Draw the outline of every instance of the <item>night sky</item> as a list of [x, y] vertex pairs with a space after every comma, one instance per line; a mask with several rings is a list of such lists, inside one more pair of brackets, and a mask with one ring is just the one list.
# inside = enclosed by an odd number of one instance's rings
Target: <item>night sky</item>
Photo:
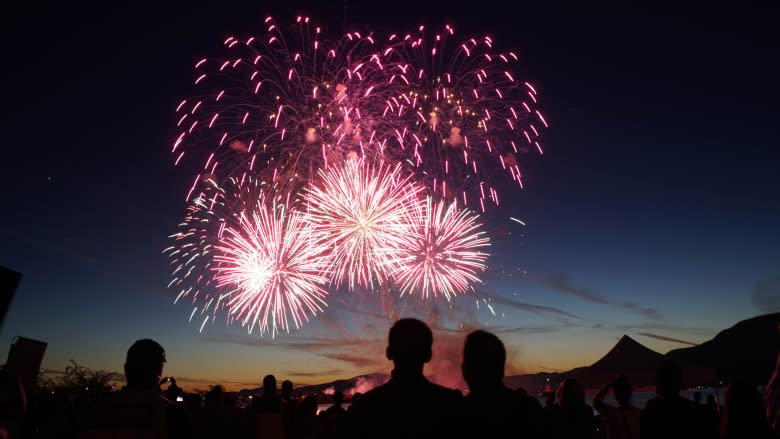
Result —
[[[780, 13], [738, 5], [682, 9], [669, 5], [644, 8], [518, 5], [510, 9], [492, 0], [455, 8], [449, 1], [422, 7], [416, 2], [355, 2], [286, 8], [254, 2], [202, 6], [112, 5], [99, 8], [67, 4], [20, 4], [2, 17], [2, 170], [3, 206], [0, 218], [0, 264], [24, 275], [0, 330], [3, 350], [18, 335], [48, 342], [43, 368], [62, 371], [70, 359], [92, 368], [121, 372], [125, 351], [136, 338], [156, 338], [168, 351], [167, 375], [178, 376], [187, 387], [221, 383], [231, 388], [258, 384], [267, 372], [302, 385], [391, 368], [383, 353], [391, 318], [380, 318], [376, 297], [352, 298], [334, 294], [333, 306], [300, 329], [271, 339], [219, 321], [200, 332], [200, 319], [189, 322], [190, 304], [173, 304], [168, 260], [161, 252], [184, 214], [185, 198], [192, 176], [174, 165], [169, 150], [176, 134], [175, 106], [192, 92], [193, 65], [204, 56], [220, 55], [225, 37], [262, 34], [262, 19], [270, 13], [282, 23], [303, 12], [322, 24], [330, 36], [355, 26], [384, 31], [453, 24], [459, 37], [489, 34], [499, 46], [518, 52], [523, 72], [536, 87], [550, 128], [543, 135], [545, 154], [525, 163], [525, 189], [513, 192], [485, 222], [502, 236], [491, 246], [491, 269], [479, 291], [493, 299], [496, 317], [469, 298], [426, 304], [393, 305], [398, 315], [422, 317], [436, 328], [437, 357], [427, 371], [442, 376], [442, 383], [455, 383], [464, 331], [478, 327], [496, 331], [509, 347], [509, 373], [564, 370], [596, 361], [625, 333], [658, 352], [703, 342], [742, 319], [780, 310], [780, 146], [777, 134], [780, 94]], [[526, 227], [510, 221], [509, 217], [523, 218]]]

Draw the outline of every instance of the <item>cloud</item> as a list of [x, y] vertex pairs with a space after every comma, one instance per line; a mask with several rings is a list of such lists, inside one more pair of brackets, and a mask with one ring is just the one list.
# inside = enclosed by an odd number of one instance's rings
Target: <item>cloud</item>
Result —
[[553, 325], [549, 326], [529, 327], [518, 327], [496, 328], [492, 329], [489, 331], [497, 335], [504, 334], [544, 334], [558, 332], [565, 327], [570, 327], [570, 325]]
[[548, 287], [559, 292], [572, 295], [593, 303], [619, 307], [637, 313], [653, 320], [663, 320], [659, 311], [653, 308], [640, 306], [634, 302], [628, 301], [620, 301], [607, 298], [600, 294], [572, 284], [566, 275], [558, 274], [540, 280], [539, 282]]
[[325, 376], [335, 376], [342, 375], [345, 371], [338, 369], [333, 369], [329, 370], [325, 370], [316, 372], [305, 372], [295, 371], [291, 370], [285, 371], [285, 375], [291, 377], [303, 378], [307, 378]]
[[682, 332], [690, 334], [694, 334], [702, 336], [714, 336], [717, 331], [711, 328], [693, 327], [679, 325], [660, 322], [655, 322], [651, 323], [627, 324], [614, 326], [604, 325], [601, 327], [608, 328], [612, 328], [627, 331], [647, 330], [662, 331], [669, 331], [678, 333]]
[[[320, 356], [331, 359], [347, 363], [359, 369], [368, 370], [386, 369], [390, 363], [385, 356], [379, 357], [376, 355], [372, 355], [357, 353], [324, 353]], [[381, 350], [384, 351], [384, 346]]]
[[755, 306], [763, 313], [774, 313], [780, 311], [780, 276], [776, 277], [770, 278], [758, 283], [753, 287], [752, 300]]
[[241, 346], [256, 347], [262, 347], [279, 346], [278, 344], [268, 339], [243, 336], [239, 336], [227, 334], [212, 336], [213, 335], [206, 336], [202, 336], [199, 338], [203, 341], [210, 343], [229, 344], [233, 344]]
[[697, 346], [697, 344], [689, 341], [674, 338], [656, 334], [644, 332], [638, 332], [637, 334], [647, 337], [665, 341], [669, 341], [677, 343], [684, 344], [692, 346]]

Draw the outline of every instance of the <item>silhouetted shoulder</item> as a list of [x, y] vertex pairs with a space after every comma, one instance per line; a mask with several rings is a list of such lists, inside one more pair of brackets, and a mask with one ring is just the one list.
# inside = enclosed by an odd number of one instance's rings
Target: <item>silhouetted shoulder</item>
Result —
[[423, 438], [451, 436], [455, 427], [462, 401], [461, 392], [435, 384], [423, 379], [412, 382], [399, 382], [391, 381], [366, 393], [349, 408], [346, 419], [348, 437], [399, 438]]

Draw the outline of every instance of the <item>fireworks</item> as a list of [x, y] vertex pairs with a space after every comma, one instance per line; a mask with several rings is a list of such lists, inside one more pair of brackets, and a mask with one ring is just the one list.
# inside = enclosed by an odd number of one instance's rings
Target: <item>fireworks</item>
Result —
[[306, 192], [304, 199], [308, 210], [308, 216], [320, 241], [329, 249], [335, 283], [347, 282], [350, 289], [360, 286], [372, 288], [375, 282], [380, 285], [387, 279], [389, 271], [397, 265], [405, 249], [404, 244], [407, 238], [409, 210], [414, 209], [421, 188], [401, 175], [399, 165], [392, 168], [382, 165], [373, 167], [359, 160], [348, 160], [344, 165], [321, 172], [321, 183], [312, 185]]
[[277, 194], [277, 189], [251, 177], [241, 185], [232, 177], [223, 187], [208, 179], [199, 194], [193, 198], [179, 232], [171, 236], [176, 243], [165, 251], [171, 259], [174, 277], [168, 286], [180, 289], [176, 299], [189, 298], [195, 306], [191, 318], [198, 312], [204, 317], [201, 327], [221, 309], [227, 313], [229, 321], [240, 321], [251, 332], [257, 324], [261, 334], [266, 332], [289, 331], [291, 323], [297, 328], [308, 319], [307, 313], [313, 315], [322, 310], [327, 293], [322, 287], [327, 279], [323, 250], [311, 240], [311, 229], [301, 218], [300, 213], [288, 210], [286, 200]]
[[522, 188], [521, 156], [533, 152], [542, 153], [539, 137], [548, 124], [536, 106], [538, 91], [517, 72], [518, 55], [497, 49], [491, 37], [471, 38], [453, 44], [454, 29], [447, 25], [440, 33], [429, 33], [421, 26], [415, 33], [384, 35], [350, 32], [337, 39], [327, 38], [309, 18], [299, 16], [291, 26], [282, 26], [266, 18], [263, 36], [225, 39], [226, 56], [197, 61], [193, 78], [198, 95], [181, 101], [177, 107], [177, 130], [172, 148], [175, 164], [194, 168], [194, 180], [187, 193], [187, 213], [167, 250], [174, 272], [169, 287], [178, 290], [176, 301], [187, 297], [203, 318], [201, 328], [221, 310], [233, 321], [271, 335], [297, 327], [324, 309], [329, 289], [395, 291], [401, 296], [453, 298], [470, 290], [486, 267], [488, 239], [475, 212], [500, 203], [498, 175]]
[[499, 192], [493, 178], [496, 169], [503, 169], [517, 186], [523, 187], [520, 156], [533, 151], [543, 154], [539, 136], [548, 123], [537, 107], [537, 92], [533, 85], [521, 79], [518, 69], [518, 57], [514, 52], [497, 50], [491, 37], [470, 38], [457, 43], [448, 42], [454, 37], [454, 29], [448, 25], [439, 33], [429, 33], [421, 26], [417, 32], [404, 35], [390, 35], [380, 58], [384, 81], [376, 95], [384, 99], [381, 119], [377, 127], [378, 137], [386, 140], [385, 155], [410, 164], [419, 179], [426, 182], [429, 192], [441, 198], [456, 199], [464, 205], [471, 204], [485, 211], [487, 203], [499, 204]]
[[214, 279], [217, 288], [225, 288], [229, 313], [238, 316], [243, 326], [249, 326], [249, 333], [257, 323], [261, 334], [269, 330], [273, 336], [280, 329], [289, 331], [288, 314], [297, 329], [307, 319], [307, 312], [313, 315], [322, 310], [327, 294], [321, 287], [326, 281], [322, 249], [313, 242], [311, 229], [298, 212], [289, 212], [281, 205], [269, 205], [261, 198], [253, 211], [240, 213], [237, 227], [228, 226], [224, 230], [224, 238], [215, 246], [214, 267]]
[[429, 196], [424, 203], [418, 203], [409, 223], [410, 241], [407, 248], [407, 254], [392, 273], [403, 294], [419, 294], [423, 297], [443, 295], [449, 301], [453, 295], [465, 293], [469, 289], [471, 284], [480, 282], [477, 273], [486, 269], [485, 261], [488, 255], [479, 249], [489, 245], [489, 240], [482, 231], [475, 215], [466, 210], [458, 210], [454, 202], [447, 205], [442, 200], [435, 204]]
[[285, 185], [290, 192], [298, 191], [322, 168], [351, 156], [373, 154], [371, 128], [382, 113], [371, 106], [375, 101], [366, 99], [377, 80], [362, 67], [377, 50], [371, 36], [351, 33], [334, 42], [322, 36], [321, 29], [305, 17], [299, 17], [293, 26], [281, 26], [269, 17], [265, 22], [266, 34], [258, 37], [228, 38], [224, 41], [228, 54], [223, 58], [203, 58], [195, 64], [194, 82], [201, 95], [181, 101], [177, 108], [178, 130], [172, 149], [176, 164], [183, 163], [191, 156], [202, 166], [201, 174], [219, 181], [232, 176], [241, 180], [251, 176], [263, 175], [268, 181]]

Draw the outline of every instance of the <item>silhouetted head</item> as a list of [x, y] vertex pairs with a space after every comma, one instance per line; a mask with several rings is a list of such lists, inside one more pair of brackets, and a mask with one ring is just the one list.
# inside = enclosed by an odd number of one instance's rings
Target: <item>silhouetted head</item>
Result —
[[632, 392], [632, 386], [628, 378], [624, 375], [618, 375], [612, 382], [611, 386], [614, 393], [615, 398], [618, 402], [622, 404], [627, 403], [631, 400]]
[[679, 364], [671, 360], [665, 360], [658, 368], [656, 372], [656, 391], [659, 395], [666, 396], [671, 396], [678, 395], [682, 388], [682, 374]]
[[428, 326], [423, 322], [417, 319], [411, 318], [406, 318], [396, 321], [389, 331], [388, 344], [386, 351], [387, 358], [393, 361], [396, 366], [407, 367], [420, 367], [431, 359], [433, 338], [432, 332]]
[[275, 394], [277, 389], [277, 384], [276, 379], [274, 375], [268, 374], [263, 379], [263, 390], [265, 396], [271, 396]]
[[332, 400], [334, 404], [342, 404], [344, 401], [344, 393], [341, 391], [336, 390], [332, 396]]
[[292, 394], [293, 388], [293, 383], [289, 380], [284, 380], [281, 385], [281, 393], [286, 396], [288, 396]]
[[504, 376], [506, 353], [505, 347], [499, 338], [493, 334], [483, 330], [476, 330], [467, 335], [464, 345], [463, 354], [462, 371], [463, 377], [472, 391], [477, 387], [501, 382]]
[[176, 385], [176, 379], [173, 377], [169, 377], [171, 385]]
[[217, 408], [222, 405], [225, 398], [225, 394], [224, 389], [221, 385], [215, 385], [206, 394], [204, 400], [205, 405], [210, 408]]
[[697, 391], [696, 390], [693, 394], [693, 401], [698, 404], [702, 403], [701, 402], [702, 396], [701, 392]]
[[585, 404], [585, 392], [583, 387], [579, 381], [573, 378], [566, 378], [560, 385], [558, 392], [558, 404], [564, 408], [572, 408], [581, 406]]
[[128, 387], [142, 389], [152, 389], [158, 387], [166, 358], [165, 350], [160, 344], [153, 340], [149, 339], [142, 339], [137, 341], [128, 349], [124, 368]]
[[312, 395], [306, 395], [301, 401], [298, 405], [296, 409], [297, 410], [296, 417], [316, 417], [317, 414], [318, 404], [316, 397]]

